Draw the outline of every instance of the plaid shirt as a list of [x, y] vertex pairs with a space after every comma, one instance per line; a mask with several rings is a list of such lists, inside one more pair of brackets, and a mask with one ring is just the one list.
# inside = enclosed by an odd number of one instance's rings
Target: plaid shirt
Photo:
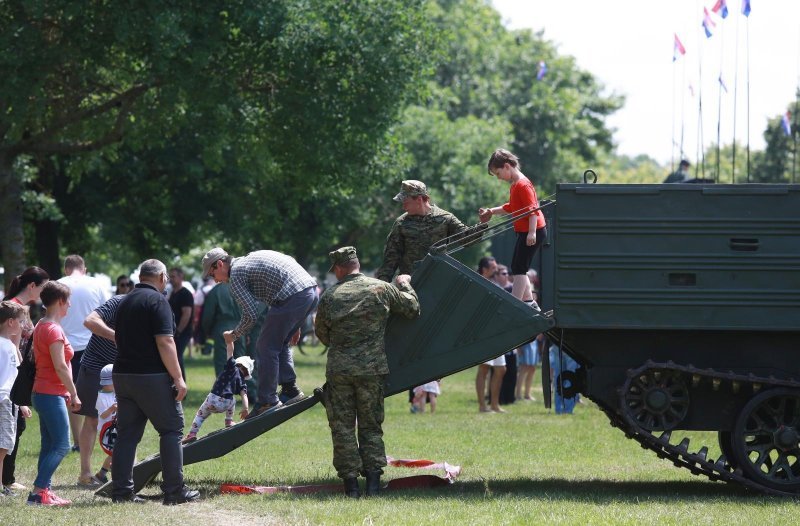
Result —
[[255, 323], [259, 313], [258, 305], [259, 301], [272, 306], [307, 288], [317, 285], [316, 280], [290, 256], [275, 251], [263, 250], [250, 253], [246, 256], [234, 259], [231, 264], [230, 277], [231, 292], [242, 312], [241, 321], [233, 331], [234, 338], [238, 339], [249, 331]]

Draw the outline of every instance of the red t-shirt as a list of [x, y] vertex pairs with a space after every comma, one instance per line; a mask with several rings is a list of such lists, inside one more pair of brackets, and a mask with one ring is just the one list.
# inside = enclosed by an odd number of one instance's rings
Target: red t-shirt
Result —
[[65, 396], [69, 394], [56, 372], [49, 349], [52, 343], [60, 341], [64, 343], [64, 356], [68, 369], [71, 375], [71, 366], [70, 361], [75, 354], [60, 325], [53, 322], [41, 320], [36, 326], [33, 335], [33, 346], [36, 365], [36, 370], [33, 388], [34, 393]]
[[[521, 177], [520, 179], [512, 184], [510, 188], [510, 197], [508, 202], [501, 207], [510, 214], [516, 214], [525, 212], [533, 208], [538, 208], [538, 200], [535, 189], [531, 181], [525, 177]], [[529, 217], [527, 216], [514, 221], [514, 232], [528, 232], [529, 228]], [[537, 216], [536, 228], [538, 229], [546, 226], [545, 218], [541, 211], [537, 211], [533, 213]]]

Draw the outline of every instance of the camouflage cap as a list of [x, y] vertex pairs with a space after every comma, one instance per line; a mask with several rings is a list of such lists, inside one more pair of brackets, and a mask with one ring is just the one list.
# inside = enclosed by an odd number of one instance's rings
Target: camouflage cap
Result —
[[221, 259], [222, 259], [229, 255], [221, 248], [216, 247], [206, 253], [202, 260], [202, 266], [203, 270], [202, 279], [207, 279], [210, 273], [212, 265]]
[[426, 186], [423, 182], [416, 180], [404, 180], [401, 184], [401, 191], [393, 199], [398, 202], [402, 202], [405, 197], [410, 197], [422, 195], [429, 195]]
[[335, 266], [344, 264], [349, 261], [357, 259], [357, 255], [355, 247], [349, 246], [345, 246], [333, 251], [329, 252], [329, 257], [331, 261], [331, 266], [328, 272], [333, 272]]

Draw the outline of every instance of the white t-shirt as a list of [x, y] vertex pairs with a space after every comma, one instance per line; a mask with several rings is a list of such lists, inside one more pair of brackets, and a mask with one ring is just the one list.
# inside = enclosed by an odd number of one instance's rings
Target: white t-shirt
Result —
[[74, 351], [83, 351], [87, 346], [92, 333], [83, 325], [86, 317], [95, 309], [107, 301], [109, 296], [99, 279], [73, 272], [70, 276], [63, 277], [57, 281], [68, 286], [71, 291], [70, 301], [71, 305], [66, 316], [61, 321], [61, 325]]
[[113, 419], [116, 413], [112, 413], [104, 418], [101, 415], [111, 406], [116, 403], [115, 392], [107, 392], [99, 391], [96, 403], [96, 407], [98, 414], [98, 423], [97, 430], [100, 431], [105, 423]]
[[18, 363], [16, 346], [7, 338], [0, 336], [0, 400], [4, 400], [9, 398], [11, 389], [17, 376], [17, 372]]

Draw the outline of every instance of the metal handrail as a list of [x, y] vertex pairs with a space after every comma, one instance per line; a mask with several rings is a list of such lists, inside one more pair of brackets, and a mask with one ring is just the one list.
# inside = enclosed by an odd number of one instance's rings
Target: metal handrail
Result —
[[449, 255], [465, 248], [483, 239], [493, 237], [513, 228], [513, 223], [518, 220], [529, 216], [542, 209], [555, 203], [552, 199], [554, 193], [542, 199], [540, 206], [530, 210], [522, 211], [518, 210], [514, 212], [507, 218], [493, 225], [483, 229], [476, 228], [486, 223], [480, 223], [472, 226], [473, 231], [466, 234], [463, 232], [451, 235], [438, 241], [431, 246], [430, 251]]

